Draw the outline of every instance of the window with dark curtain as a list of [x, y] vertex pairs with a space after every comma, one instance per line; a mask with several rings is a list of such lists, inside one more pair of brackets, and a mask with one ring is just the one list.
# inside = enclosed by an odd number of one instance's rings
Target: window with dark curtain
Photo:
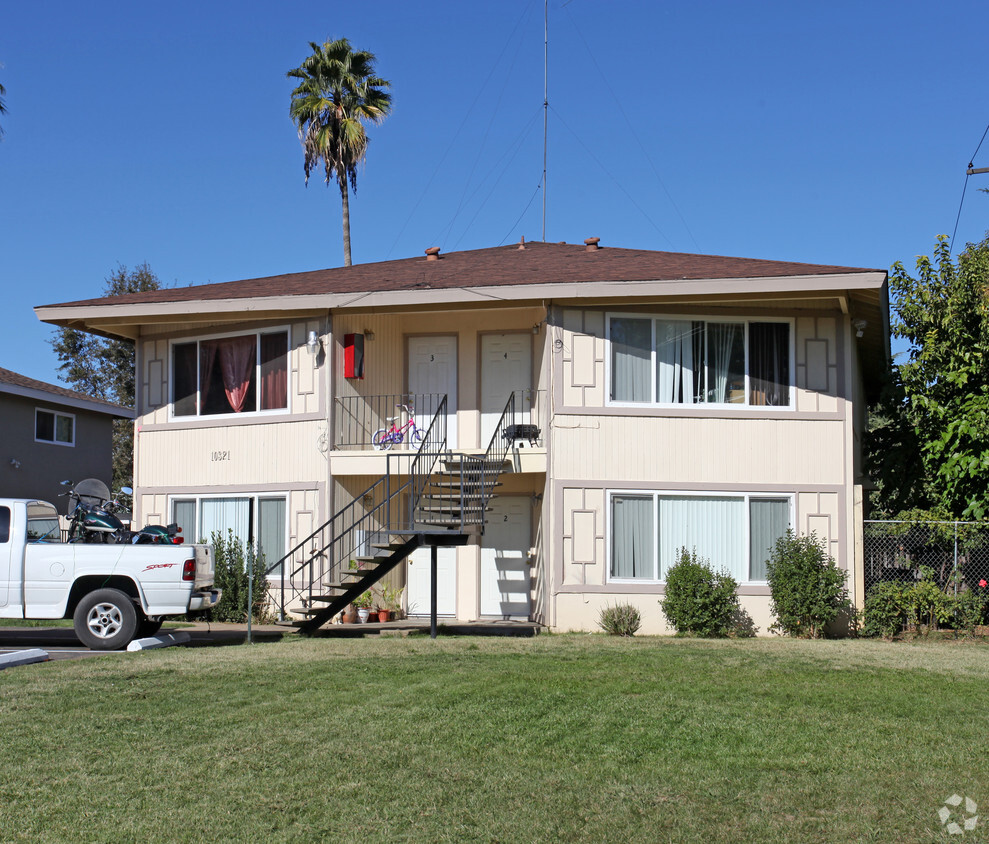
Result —
[[288, 407], [288, 332], [281, 331], [264, 334], [252, 334], [177, 344], [172, 346], [173, 412], [174, 416], [224, 414], [284, 409]]
[[283, 409], [287, 407], [287, 352], [288, 342], [287, 331], [268, 334], [262, 334], [260, 338], [261, 394], [261, 410]]
[[0, 543], [7, 543], [9, 540], [10, 531], [11, 511], [8, 507], [0, 507]]
[[789, 366], [789, 336], [790, 326], [786, 323], [764, 323], [752, 322], [749, 327], [750, 405], [761, 406], [788, 406], [790, 377]]
[[256, 410], [255, 385], [256, 339], [255, 334], [244, 337], [227, 338], [200, 342], [200, 378], [201, 404], [200, 413], [204, 415], [233, 413]]
[[173, 412], [175, 416], [193, 415], [197, 414], [197, 379], [196, 375], [197, 367], [197, 343], [174, 344], [172, 353], [173, 357]]

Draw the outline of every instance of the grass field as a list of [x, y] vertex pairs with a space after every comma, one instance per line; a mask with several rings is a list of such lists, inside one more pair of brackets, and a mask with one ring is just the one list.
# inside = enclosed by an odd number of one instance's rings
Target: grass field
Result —
[[215, 841], [618, 842], [912, 842], [989, 840], [989, 820], [963, 836], [948, 836], [936, 812], [951, 793], [970, 796], [989, 814], [989, 645], [968, 642], [895, 644], [865, 641], [615, 639], [570, 635], [521, 640], [467, 638], [356, 640], [297, 640], [249, 646], [165, 650], [21, 667], [0, 672], [0, 840], [43, 842]]

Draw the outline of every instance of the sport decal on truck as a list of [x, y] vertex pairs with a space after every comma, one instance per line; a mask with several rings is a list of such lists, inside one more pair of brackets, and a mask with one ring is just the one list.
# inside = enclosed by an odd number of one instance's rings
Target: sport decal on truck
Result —
[[145, 572], [157, 569], [165, 569], [176, 566], [178, 564], [174, 563], [163, 563], [161, 564], [154, 564], [146, 566], [141, 572]]

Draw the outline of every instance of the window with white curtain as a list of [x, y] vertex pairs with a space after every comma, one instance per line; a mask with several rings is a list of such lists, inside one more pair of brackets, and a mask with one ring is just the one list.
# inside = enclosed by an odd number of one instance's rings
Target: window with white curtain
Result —
[[192, 542], [209, 541], [215, 531], [226, 538], [229, 532], [243, 544], [252, 544], [263, 557], [266, 566], [270, 566], [284, 556], [287, 546], [286, 498], [282, 496], [257, 495], [253, 496], [240, 496], [176, 498], [172, 500], [172, 520], [178, 524], [186, 540]]
[[792, 497], [746, 494], [679, 494], [631, 491], [610, 494], [611, 542], [610, 580], [664, 582], [667, 572], [678, 560], [682, 549], [695, 552], [716, 570], [725, 570], [739, 582], [760, 582], [766, 580], [766, 562], [776, 542], [792, 526]]
[[610, 348], [610, 401], [617, 404], [693, 405], [720, 405], [789, 407], [791, 392], [791, 324], [787, 321], [719, 321], [689, 318], [661, 318], [613, 315], [608, 318], [608, 337]]

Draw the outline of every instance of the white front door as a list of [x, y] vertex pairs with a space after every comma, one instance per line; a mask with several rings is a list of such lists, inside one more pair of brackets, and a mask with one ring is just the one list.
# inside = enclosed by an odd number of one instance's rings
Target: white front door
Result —
[[[457, 338], [453, 336], [426, 336], [422, 337], [410, 337], [408, 341], [408, 391], [412, 394], [445, 394], [447, 398], [447, 442], [450, 447], [456, 447], [457, 377]], [[430, 419], [419, 417], [416, 421], [425, 435]]]
[[[429, 616], [431, 611], [430, 591], [431, 575], [431, 547], [424, 546], [419, 548], [407, 559], [407, 611], [410, 616]], [[437, 616], [456, 616], [456, 557], [457, 549], [453, 547], [438, 547], [437, 552]]]
[[503, 334], [484, 334], [481, 338], [481, 438], [480, 447], [486, 449], [511, 393], [517, 391], [516, 402], [517, 422], [528, 423], [531, 385], [531, 333], [507, 333]]
[[530, 569], [527, 558], [531, 534], [531, 499], [527, 496], [500, 496], [493, 499], [481, 544], [480, 615], [528, 620], [530, 613]]

